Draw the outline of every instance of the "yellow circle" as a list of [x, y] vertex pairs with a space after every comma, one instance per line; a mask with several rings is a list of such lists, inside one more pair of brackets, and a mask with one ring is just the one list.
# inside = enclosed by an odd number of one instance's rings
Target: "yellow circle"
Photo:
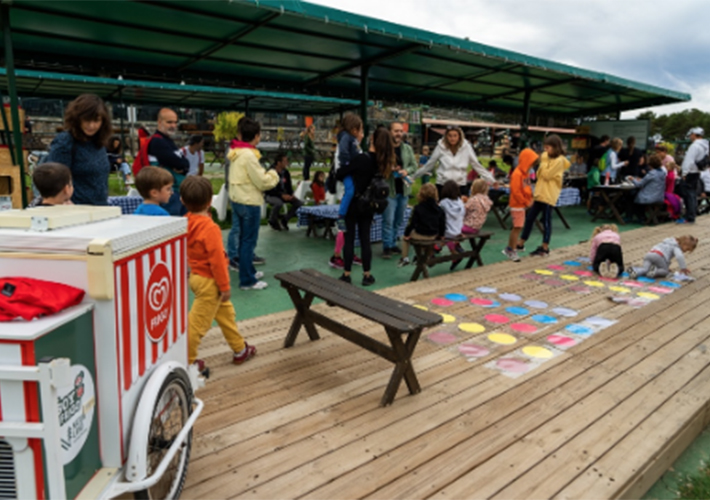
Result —
[[609, 289], [614, 292], [623, 293], [629, 293], [630, 291], [630, 289], [626, 287], [616, 286], [610, 286]]
[[447, 314], [440, 314], [443, 319], [443, 322], [446, 323], [452, 323], [456, 321], [456, 319], [454, 316]]
[[587, 286], [600, 288], [605, 287], [604, 283], [603, 283], [599, 281], [584, 281], [584, 285], [585, 283]]
[[560, 276], [561, 279], [569, 281], [578, 281], [579, 279], [577, 276], [566, 274]]
[[529, 356], [534, 358], [545, 359], [549, 359], [553, 357], [553, 353], [549, 350], [543, 347], [531, 345], [523, 347], [522, 352]]
[[511, 345], [517, 342], [517, 339], [513, 336], [509, 334], [503, 333], [492, 333], [487, 337], [491, 342], [504, 345]]
[[413, 307], [424, 311], [428, 311], [429, 309], [427, 307], [420, 305], [413, 305]]
[[534, 271], [535, 273], [546, 276], [554, 275], [554, 273], [553, 272], [548, 270], [543, 270], [539, 269]]
[[660, 299], [660, 296], [656, 294], [645, 292], [639, 292], [637, 295], [642, 298], [654, 300]]
[[471, 333], [481, 333], [485, 331], [485, 327], [483, 325], [476, 323], [459, 323], [459, 329], [464, 332]]

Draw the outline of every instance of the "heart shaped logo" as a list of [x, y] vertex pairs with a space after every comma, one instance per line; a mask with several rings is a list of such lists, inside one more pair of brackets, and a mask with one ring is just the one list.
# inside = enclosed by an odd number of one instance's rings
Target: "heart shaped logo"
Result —
[[167, 266], [163, 262], [159, 262], [153, 267], [149, 278], [145, 295], [144, 305], [147, 333], [152, 342], [157, 342], [161, 341], [165, 334], [172, 314], [172, 285], [171, 276]]

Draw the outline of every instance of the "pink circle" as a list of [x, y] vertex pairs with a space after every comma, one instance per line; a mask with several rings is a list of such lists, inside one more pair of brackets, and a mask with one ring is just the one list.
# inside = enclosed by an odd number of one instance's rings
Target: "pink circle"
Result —
[[554, 334], [547, 337], [547, 340], [551, 343], [558, 346], [565, 347], [569, 347], [574, 346], [577, 342], [572, 338], [562, 335]]
[[428, 340], [437, 344], [450, 344], [455, 342], [458, 340], [456, 336], [448, 332], [436, 332], [427, 336]]
[[498, 324], [504, 324], [509, 322], [510, 321], [508, 317], [503, 315], [497, 314], [489, 314], [484, 317], [487, 322]]
[[551, 270], [563, 271], [566, 269], [565, 266], [559, 265], [548, 265], [547, 268]]
[[537, 327], [531, 324], [527, 323], [514, 323], [510, 325], [511, 329], [517, 332], [524, 333], [535, 333], [538, 329]]
[[664, 287], [659, 287], [653, 286], [655, 287], [649, 287], [648, 290], [655, 293], [666, 294], [672, 293], [674, 290], [670, 288]]
[[517, 373], [524, 373], [528, 371], [530, 367], [530, 365], [524, 361], [516, 358], [501, 358], [497, 360], [496, 365], [499, 368], [506, 371]]
[[438, 306], [447, 307], [453, 305], [455, 302], [448, 299], [442, 298], [435, 298], [431, 300], [431, 303]]
[[558, 279], [547, 279], [544, 283], [550, 286], [555, 286], [555, 287], [559, 286], [563, 286], [567, 284], [566, 282]]
[[527, 274], [520, 276], [524, 279], [531, 280], [540, 280], [544, 279], [544, 277], [540, 275], [536, 274]]
[[610, 282], [616, 282], [619, 280], [616, 278], [611, 278], [603, 277], [599, 277], [600, 282], [601, 281]]
[[568, 288], [571, 291], [579, 293], [590, 293], [591, 291], [588, 287], [580, 285], [576, 285]]
[[464, 344], [459, 345], [458, 349], [461, 354], [468, 357], [475, 357], [477, 358], [486, 356], [490, 354], [490, 350], [483, 346], [475, 344]]
[[577, 270], [579, 271], [574, 271], [574, 275], [575, 274], [582, 277], [592, 277], [593, 275], [593, 273], [589, 271], [581, 270]]
[[484, 306], [489, 306], [493, 305], [493, 301], [489, 299], [476, 298], [472, 298], [470, 302], [475, 305]]
[[634, 281], [625, 281], [621, 283], [623, 286], [635, 288], [643, 288], [644, 285], [638, 282]]

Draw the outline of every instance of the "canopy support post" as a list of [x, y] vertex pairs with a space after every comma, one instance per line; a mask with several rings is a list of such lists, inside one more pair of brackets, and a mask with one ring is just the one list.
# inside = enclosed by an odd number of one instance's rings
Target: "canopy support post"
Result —
[[245, 116], [248, 116], [249, 114], [249, 105], [250, 99], [249, 97], [245, 97], [244, 106], [244, 112]]
[[361, 84], [360, 107], [360, 114], [363, 124], [363, 145], [368, 135], [368, 113], [369, 91], [369, 79], [368, 79], [370, 67], [369, 65], [361, 66]]
[[120, 133], [121, 149], [121, 153], [125, 155], [125, 143], [124, 124], [124, 120], [125, 106], [122, 95], [122, 88], [119, 88], [119, 94], [118, 92], [120, 104], [121, 113], [120, 111]]
[[520, 140], [520, 146], [521, 150], [528, 146], [528, 131], [530, 119], [530, 99], [532, 91], [530, 90], [526, 90], [524, 97], [523, 111], [521, 127]]
[[28, 203], [27, 197], [22, 138], [22, 131], [19, 116], [19, 105], [15, 78], [14, 57], [12, 42], [12, 37], [10, 23], [10, 4], [3, 2], [0, 6], [0, 21], [2, 28], [5, 47], [5, 62], [8, 87], [8, 92], [10, 99], [11, 119], [13, 128], [12, 133], [17, 165], [20, 169], [20, 184], [22, 204], [23, 208], [27, 207]]

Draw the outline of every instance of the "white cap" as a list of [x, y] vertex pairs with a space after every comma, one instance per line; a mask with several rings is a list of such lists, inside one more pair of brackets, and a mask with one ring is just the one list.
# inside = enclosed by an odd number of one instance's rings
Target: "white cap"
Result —
[[704, 136], [704, 129], [701, 127], [693, 127], [688, 131], [687, 136], [689, 136], [692, 134], [700, 136]]

